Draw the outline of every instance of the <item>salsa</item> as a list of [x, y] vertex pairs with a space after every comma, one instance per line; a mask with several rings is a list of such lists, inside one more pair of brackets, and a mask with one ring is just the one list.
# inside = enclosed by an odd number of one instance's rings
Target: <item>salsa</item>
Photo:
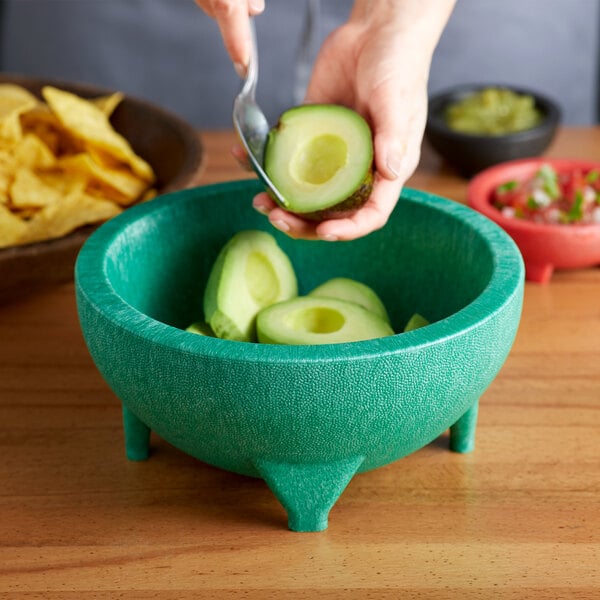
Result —
[[451, 129], [464, 133], [478, 135], [502, 135], [533, 128], [541, 122], [543, 116], [536, 106], [534, 98], [530, 95], [518, 93], [505, 88], [488, 87], [453, 103], [446, 109], [445, 116], [446, 123]]
[[540, 223], [555, 224], [575, 224], [600, 223], [600, 169], [575, 169], [559, 172], [548, 164], [544, 164], [532, 177], [522, 180], [510, 180], [503, 183], [494, 190], [492, 203], [505, 216], [528, 220]]

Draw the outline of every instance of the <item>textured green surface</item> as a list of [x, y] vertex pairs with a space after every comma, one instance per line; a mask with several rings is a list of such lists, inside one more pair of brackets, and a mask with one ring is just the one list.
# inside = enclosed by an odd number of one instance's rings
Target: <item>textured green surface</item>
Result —
[[[251, 208], [251, 197], [261, 189], [260, 183], [250, 180], [178, 192], [133, 208], [102, 226], [87, 242], [78, 258], [75, 276], [81, 326], [90, 351], [101, 373], [125, 406], [126, 447], [134, 459], [143, 455], [143, 424], [174, 445], [205, 462], [243, 474], [264, 477], [289, 512], [291, 529], [322, 529], [334, 495], [342, 491], [355, 469], [359, 472], [385, 465], [424, 446], [459, 421], [451, 435], [451, 446], [459, 451], [473, 448], [477, 401], [502, 366], [516, 334], [522, 303], [524, 271], [520, 253], [506, 233], [470, 208], [417, 191], [406, 189], [386, 227], [358, 241], [339, 243], [293, 240], [271, 229], [267, 221]], [[410, 332], [370, 341], [320, 346], [277, 346], [228, 341], [191, 334], [180, 329], [202, 318], [202, 297], [208, 274], [219, 250], [235, 232], [252, 227], [271, 231], [295, 266], [301, 295], [332, 276], [353, 277], [376, 289], [387, 309], [394, 329], [399, 332], [415, 311], [427, 316], [432, 325]]]

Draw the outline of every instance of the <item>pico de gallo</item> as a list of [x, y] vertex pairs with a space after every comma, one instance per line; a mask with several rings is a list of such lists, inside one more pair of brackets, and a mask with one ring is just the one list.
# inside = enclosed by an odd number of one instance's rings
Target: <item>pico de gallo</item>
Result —
[[498, 185], [493, 194], [492, 203], [504, 216], [551, 224], [575, 224], [600, 223], [600, 169], [574, 169], [566, 171], [558, 171], [549, 164], [544, 164], [532, 177], [521, 180], [510, 180]]

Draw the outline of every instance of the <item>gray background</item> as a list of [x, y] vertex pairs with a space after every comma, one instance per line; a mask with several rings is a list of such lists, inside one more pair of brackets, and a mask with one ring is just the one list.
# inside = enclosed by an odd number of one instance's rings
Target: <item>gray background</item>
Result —
[[[190, 0], [0, 0], [0, 66], [2, 71], [82, 81], [120, 90], [159, 103], [201, 128], [230, 127], [232, 100], [241, 85], [225, 53], [216, 24]], [[517, 84], [546, 93], [562, 104], [565, 124], [582, 125], [597, 122], [599, 56], [600, 0], [459, 0], [433, 58], [429, 87], [431, 94], [454, 84], [477, 82]], [[271, 122], [294, 102], [294, 66], [306, 9], [303, 0], [267, 0], [267, 11], [257, 19], [260, 60], [259, 98]], [[317, 39], [321, 39], [348, 15], [351, 0], [321, 0]]]

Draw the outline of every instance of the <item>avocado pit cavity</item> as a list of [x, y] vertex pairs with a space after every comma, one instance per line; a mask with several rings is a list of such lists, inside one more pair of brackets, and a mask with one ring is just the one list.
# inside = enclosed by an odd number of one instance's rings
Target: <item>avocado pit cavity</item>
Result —
[[346, 163], [348, 151], [347, 145], [344, 139], [336, 135], [326, 134], [311, 139], [304, 145], [300, 147], [293, 157], [290, 166], [290, 171], [293, 178], [300, 183], [306, 183], [314, 185], [320, 185], [332, 179]]
[[288, 322], [292, 328], [301, 334], [306, 333], [324, 334], [331, 333], [338, 331], [344, 326], [346, 320], [342, 313], [338, 310], [321, 306], [317, 306], [293, 312], [288, 316]]
[[250, 252], [247, 258], [245, 273], [246, 286], [249, 294], [259, 307], [266, 306], [276, 300], [280, 291], [279, 279], [273, 265], [263, 253], [257, 252]]

